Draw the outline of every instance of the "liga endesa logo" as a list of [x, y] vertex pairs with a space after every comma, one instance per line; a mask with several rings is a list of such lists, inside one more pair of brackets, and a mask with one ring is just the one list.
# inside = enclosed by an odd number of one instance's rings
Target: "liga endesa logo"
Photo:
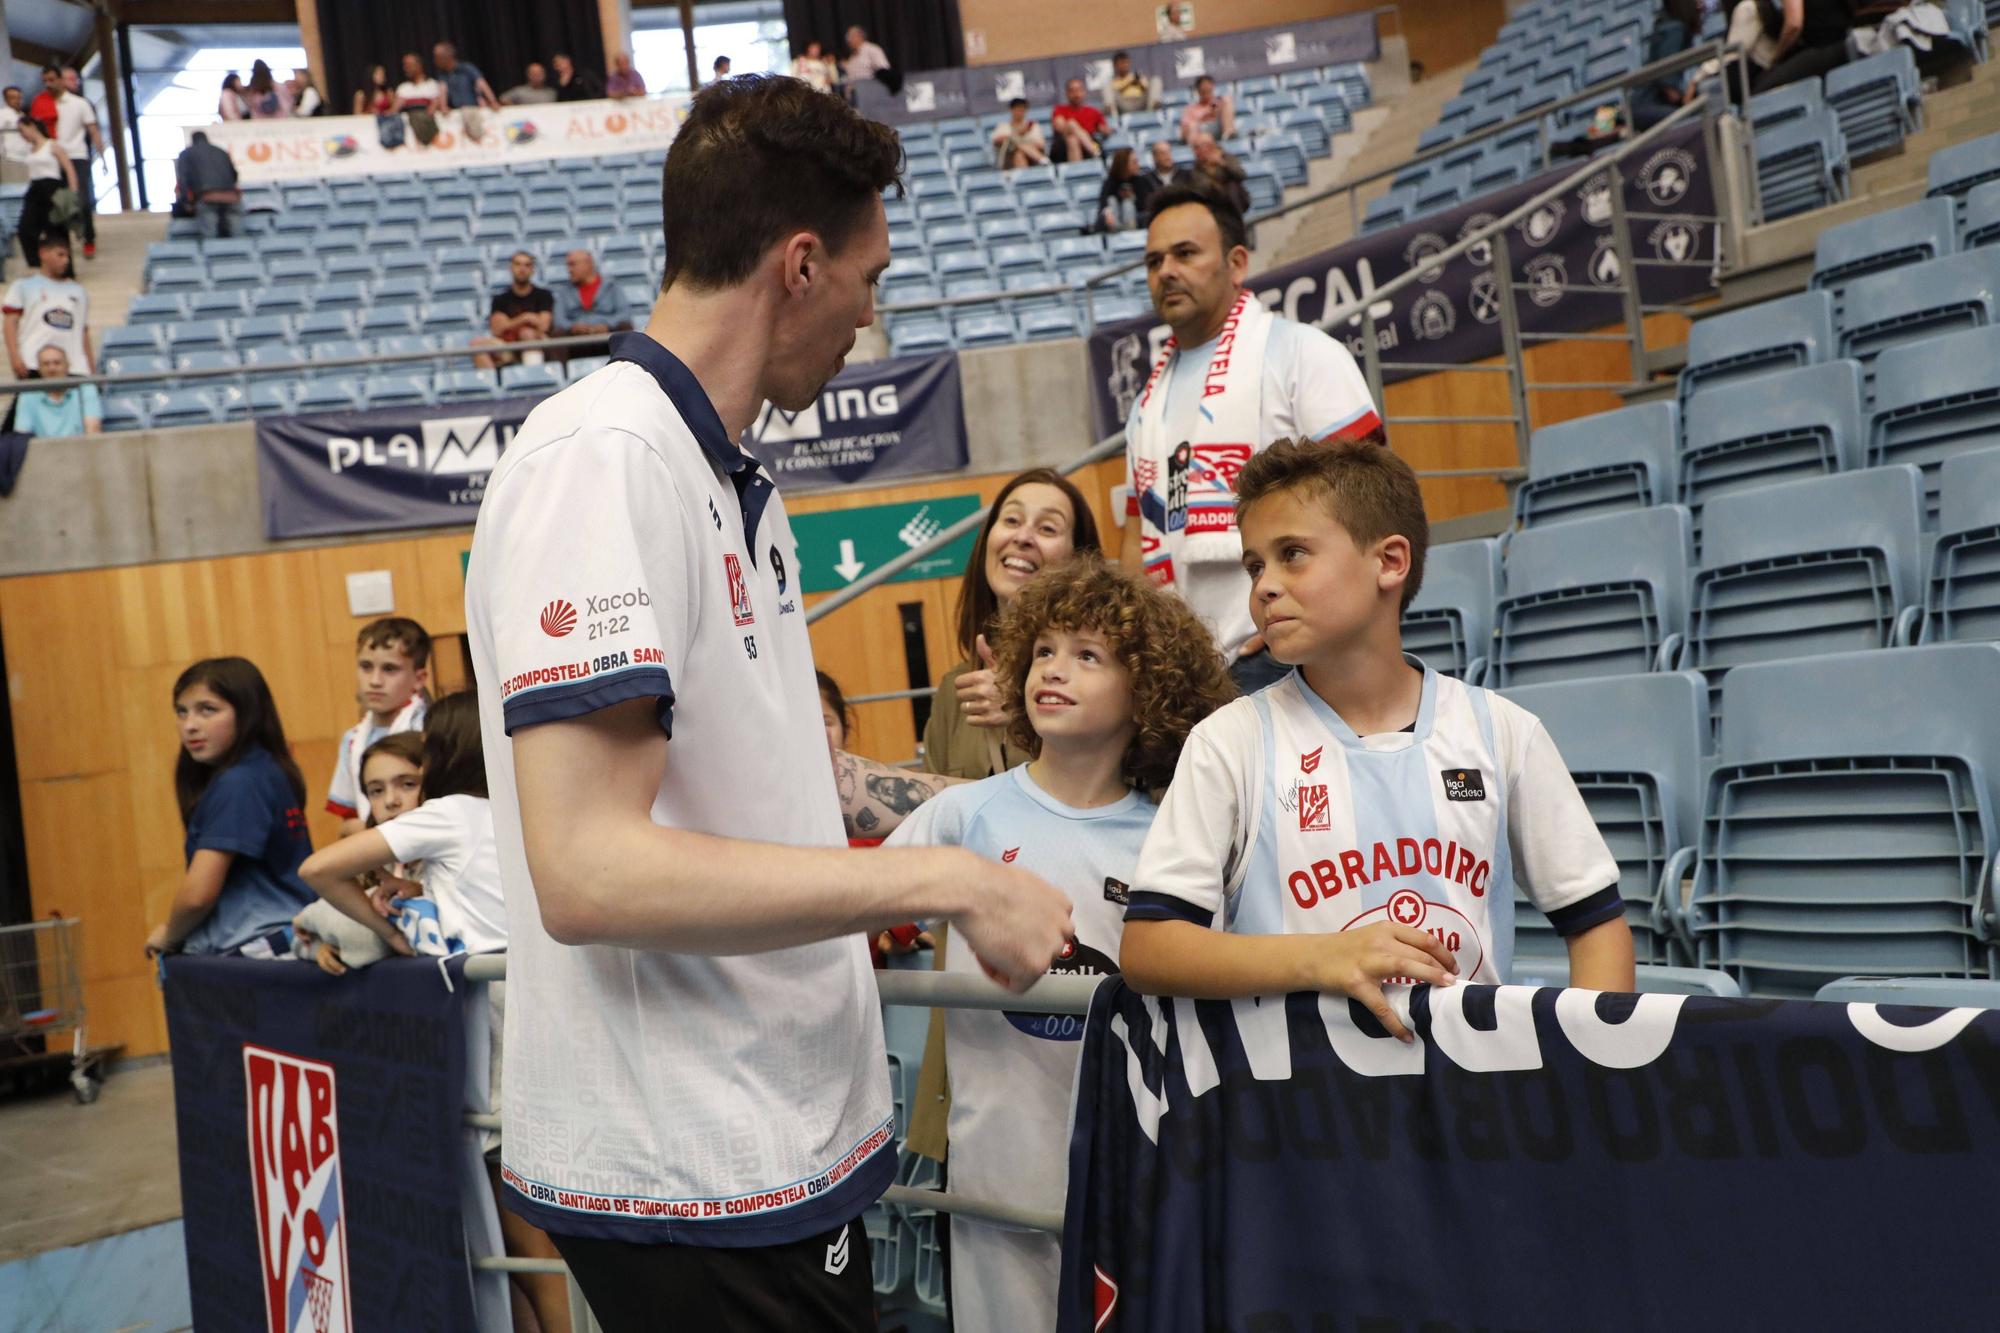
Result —
[[243, 1048], [251, 1172], [268, 1333], [353, 1333], [336, 1108], [335, 1069], [329, 1064], [247, 1044]]

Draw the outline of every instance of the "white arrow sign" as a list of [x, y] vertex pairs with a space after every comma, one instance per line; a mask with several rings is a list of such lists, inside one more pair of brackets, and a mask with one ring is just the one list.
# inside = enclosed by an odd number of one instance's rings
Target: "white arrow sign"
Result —
[[834, 565], [835, 571], [840, 574], [844, 581], [851, 583], [863, 572], [866, 565], [856, 557], [854, 540], [844, 538], [840, 543], [841, 560]]

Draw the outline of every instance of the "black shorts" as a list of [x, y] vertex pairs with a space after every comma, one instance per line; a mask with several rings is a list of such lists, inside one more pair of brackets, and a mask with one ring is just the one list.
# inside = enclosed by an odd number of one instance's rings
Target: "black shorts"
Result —
[[862, 1223], [858, 1219], [826, 1233], [786, 1244], [755, 1248], [724, 1248], [635, 1242], [551, 1235], [606, 1333], [872, 1333], [876, 1328], [870, 1249]]

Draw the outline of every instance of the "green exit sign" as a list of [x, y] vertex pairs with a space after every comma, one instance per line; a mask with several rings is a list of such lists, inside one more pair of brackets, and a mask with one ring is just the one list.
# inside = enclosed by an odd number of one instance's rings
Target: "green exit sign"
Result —
[[[882, 505], [791, 515], [791, 525], [797, 540], [801, 587], [808, 594], [845, 588], [871, 571], [924, 544], [946, 528], [981, 509], [978, 495], [964, 495], [914, 502]], [[969, 531], [945, 547], [893, 576], [892, 582], [959, 576], [963, 572], [976, 536]]]

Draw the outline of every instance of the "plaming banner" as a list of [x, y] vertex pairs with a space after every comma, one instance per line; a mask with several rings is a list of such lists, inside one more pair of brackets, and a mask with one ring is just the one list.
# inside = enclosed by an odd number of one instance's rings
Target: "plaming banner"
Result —
[[1992, 1204], [2000, 1194], [2000, 1012], [1479, 986], [1412, 987], [1396, 999], [1418, 1040], [1399, 1043], [1346, 998], [1307, 993], [1231, 1002], [1144, 998], [1114, 980], [1096, 993], [1082, 1050], [1063, 1248], [1061, 1333], [1474, 1333], [1586, 1333], [1593, 1330], [1964, 1329], [1992, 1326]]

